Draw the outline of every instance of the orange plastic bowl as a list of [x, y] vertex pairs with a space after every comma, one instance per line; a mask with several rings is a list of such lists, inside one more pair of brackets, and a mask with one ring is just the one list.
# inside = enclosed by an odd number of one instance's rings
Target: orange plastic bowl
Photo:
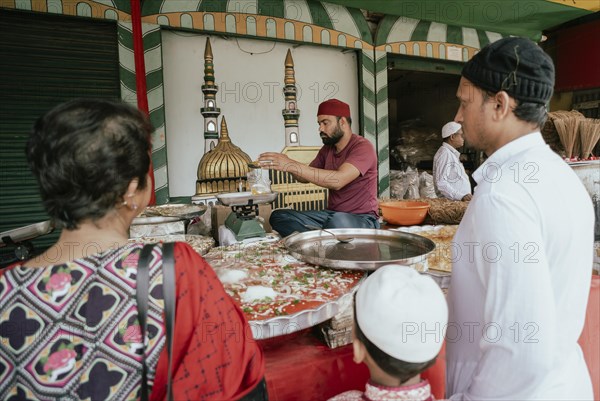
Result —
[[416, 201], [386, 201], [379, 204], [382, 214], [384, 220], [391, 224], [407, 226], [412, 225], [420, 225], [425, 219], [430, 206], [428, 203]]

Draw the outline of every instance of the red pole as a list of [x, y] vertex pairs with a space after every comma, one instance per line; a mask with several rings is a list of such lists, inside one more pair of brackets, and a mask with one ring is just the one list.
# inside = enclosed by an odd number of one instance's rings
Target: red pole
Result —
[[[146, 80], [145, 70], [144, 51], [141, 22], [141, 11], [140, 0], [130, 0], [131, 10], [131, 16], [133, 36], [136, 83], [137, 103], [139, 109], [148, 115], [149, 113]], [[149, 172], [152, 190], [149, 204], [153, 206], [156, 202], [155, 195], [155, 183], [153, 171], [153, 165], [151, 160]]]

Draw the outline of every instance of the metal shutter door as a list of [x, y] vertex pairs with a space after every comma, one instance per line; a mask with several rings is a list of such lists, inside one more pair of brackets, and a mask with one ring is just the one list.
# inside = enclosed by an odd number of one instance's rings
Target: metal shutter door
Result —
[[[120, 98], [119, 66], [116, 21], [111, 21], [9, 10], [0, 10], [0, 93], [0, 232], [47, 220], [48, 216], [43, 210], [35, 181], [27, 166], [24, 150], [29, 131], [35, 119], [54, 105], [73, 98], [86, 97], [116, 99]], [[52, 234], [41, 237], [33, 241], [36, 254], [55, 242], [59, 233], [57, 229]], [[0, 261], [5, 260], [8, 252], [12, 253], [12, 247], [0, 248]]]

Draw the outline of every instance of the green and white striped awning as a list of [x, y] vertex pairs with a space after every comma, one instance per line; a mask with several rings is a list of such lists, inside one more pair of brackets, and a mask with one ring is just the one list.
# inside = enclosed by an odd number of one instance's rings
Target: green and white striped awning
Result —
[[477, 30], [496, 32], [506, 35], [510, 35], [528, 37], [534, 40], [540, 40], [543, 31], [580, 17], [600, 11], [600, 0], [479, 0], [475, 1], [418, 0], [329, 0], [328, 2], [392, 16], [421, 21], [429, 21], [453, 26], [473, 28]]
[[400, 42], [437, 42], [461, 45], [478, 49], [485, 47], [488, 44], [502, 38], [502, 34], [491, 31], [485, 31], [472, 28], [449, 25], [442, 23], [403, 17], [386, 16], [381, 22], [375, 42], [375, 45], [390, 44]]
[[311, 25], [315, 25], [345, 33], [363, 40], [368, 43], [372, 42], [371, 34], [367, 23], [361, 11], [357, 9], [350, 8], [337, 4], [312, 0], [162, 0], [160, 1], [145, 1], [143, 7], [142, 14], [146, 15], [189, 12], [204, 12], [242, 14], [266, 16], [302, 22]]

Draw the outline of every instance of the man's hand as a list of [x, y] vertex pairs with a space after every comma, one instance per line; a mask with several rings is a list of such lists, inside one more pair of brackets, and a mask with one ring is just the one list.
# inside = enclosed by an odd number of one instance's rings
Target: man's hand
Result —
[[288, 171], [292, 173], [295, 173], [298, 167], [298, 162], [291, 159], [286, 155], [281, 153], [271, 152], [266, 152], [259, 155], [258, 162], [262, 168], [271, 169], [281, 171]]
[[302, 169], [308, 169], [308, 166], [293, 160], [286, 155], [281, 153], [271, 152], [266, 152], [259, 155], [258, 161], [262, 169], [263, 168], [287, 172], [291, 173], [294, 179], [299, 182], [304, 183], [310, 182], [307, 180], [302, 178]]
[[336, 170], [328, 170], [315, 168], [294, 160], [283, 154], [272, 152], [267, 152], [259, 155], [258, 162], [264, 168], [287, 172], [291, 173], [296, 181], [303, 183], [309, 182], [328, 189], [339, 190], [359, 176], [360, 172], [356, 167], [349, 163], [344, 163]]
[[472, 194], [467, 194], [460, 200], [465, 201], [470, 201], [472, 198]]

